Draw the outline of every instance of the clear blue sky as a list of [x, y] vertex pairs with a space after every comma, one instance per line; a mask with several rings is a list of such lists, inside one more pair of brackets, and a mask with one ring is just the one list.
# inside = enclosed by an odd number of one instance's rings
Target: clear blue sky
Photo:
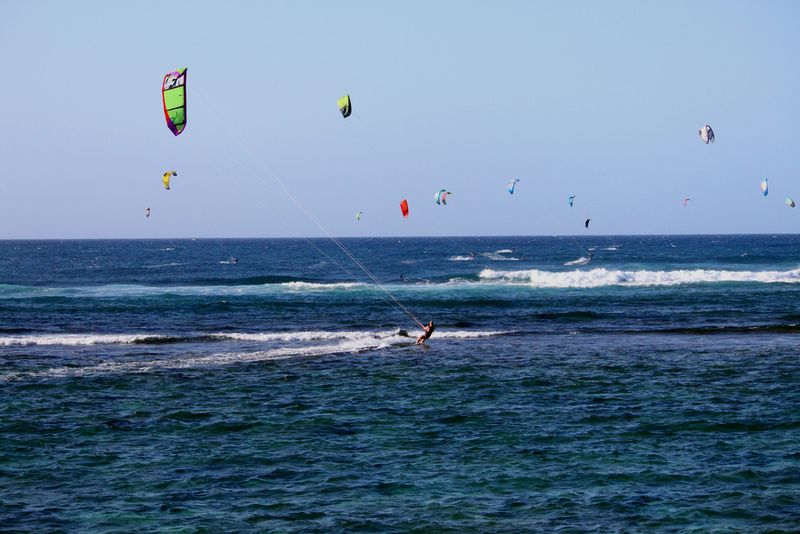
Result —
[[[591, 216], [593, 234], [799, 232], [800, 210], [783, 205], [786, 194], [800, 201], [800, 149], [797, 141], [800, 89], [800, 2], [527, 2], [24, 2], [0, 1], [0, 199], [0, 238], [270, 237], [322, 234], [268, 178], [274, 172], [321, 223], [340, 236], [420, 235], [584, 234], [583, 220]], [[188, 126], [175, 138], [164, 125], [160, 89], [164, 73], [188, 66]], [[354, 116], [342, 120], [335, 100], [346, 92], [353, 96]], [[707, 122], [716, 130], [716, 144], [702, 145], [696, 131]], [[441, 186], [453, 192], [446, 207], [435, 206], [432, 196]], [[177, 169], [172, 191], [162, 190], [161, 173]], [[408, 197], [412, 217], [403, 221], [399, 208], [399, 200]], [[757, 186], [762, 177], [770, 179], [770, 196], [764, 200]], [[513, 198], [504, 191], [507, 179], [521, 178]], [[569, 194], [577, 195], [574, 209], [566, 205]]]

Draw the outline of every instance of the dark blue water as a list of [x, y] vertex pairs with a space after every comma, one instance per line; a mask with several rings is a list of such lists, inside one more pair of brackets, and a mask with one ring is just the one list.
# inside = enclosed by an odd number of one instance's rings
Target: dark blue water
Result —
[[628, 237], [361, 239], [343, 241], [387, 289], [421, 321], [435, 320], [439, 327], [427, 346], [418, 347], [398, 330], [418, 334], [413, 319], [328, 240], [4, 241], [0, 250], [0, 531], [318, 531], [521, 532], [692, 531], [795, 532], [800, 520], [800, 236]]

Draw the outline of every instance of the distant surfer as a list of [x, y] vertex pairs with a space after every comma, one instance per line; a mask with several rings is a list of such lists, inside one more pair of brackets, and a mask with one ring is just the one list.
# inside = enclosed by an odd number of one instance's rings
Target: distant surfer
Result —
[[238, 264], [238, 258], [234, 257], [231, 259], [231, 263], [234, 265]]
[[405, 280], [405, 276], [404, 273], [401, 273], [399, 278], [401, 282]]
[[426, 340], [430, 338], [433, 333], [435, 329], [434, 321], [430, 321], [427, 327], [423, 327], [423, 334], [417, 338], [416, 344], [424, 344]]

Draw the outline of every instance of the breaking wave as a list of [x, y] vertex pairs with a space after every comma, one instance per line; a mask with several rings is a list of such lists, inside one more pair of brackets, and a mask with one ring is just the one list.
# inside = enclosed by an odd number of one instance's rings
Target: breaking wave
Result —
[[[29, 380], [135, 373], [144, 373], [157, 370], [211, 367], [276, 360], [298, 357], [307, 357], [342, 354], [356, 354], [390, 347], [415, 344], [413, 337], [402, 336], [396, 331], [371, 332], [367, 331], [306, 331], [296, 332], [250, 334], [242, 333], [212, 334], [222, 339], [257, 341], [304, 342], [323, 342], [300, 345], [280, 346], [251, 352], [239, 351], [200, 355], [189, 354], [170, 358], [105, 361], [78, 366], [72, 365], [25, 371], [14, 371], [0, 375], [0, 381]], [[133, 343], [137, 340], [158, 337], [150, 335], [135, 336], [91, 335], [74, 334], [57, 336], [18, 336], [16, 341], [53, 343], [57, 342], [77, 344], [80, 339], [85, 345], [103, 342], [120, 343]], [[501, 331], [449, 331], [436, 333], [436, 337], [446, 339], [467, 339], [496, 336], [513, 333]], [[10, 338], [0, 338], [0, 345], [9, 343]]]
[[587, 264], [591, 261], [591, 257], [580, 257], [578, 259], [566, 262], [562, 265], [568, 266], [577, 265], [583, 265]]
[[292, 282], [282, 283], [281, 286], [296, 290], [316, 290], [339, 289], [349, 289], [362, 287], [366, 287], [366, 283], [352, 282], [330, 283], [318, 283], [308, 282], [294, 281]]
[[109, 344], [162, 343], [176, 338], [154, 334], [39, 334], [35, 335], [9, 336], [0, 336], [0, 346], [48, 346], [52, 345], [71, 346], [79, 346]]
[[[238, 333], [224, 333], [169, 335], [153, 333], [133, 334], [40, 334], [5, 336], [0, 336], [0, 346], [80, 346], [130, 344], [166, 344], [170, 343], [220, 341], [277, 342], [303, 342], [341, 340], [388, 339], [398, 336], [397, 331], [298, 331], [296, 332]], [[469, 339], [502, 335], [512, 333], [505, 331], [472, 331], [468, 330], [442, 331], [437, 330], [435, 338], [448, 339]]]
[[163, 286], [128, 284], [111, 284], [99, 286], [67, 287], [45, 287], [0, 285], [0, 298], [71, 298], [75, 297], [86, 298], [112, 298], [155, 297], [167, 295], [188, 296], [224, 296], [257, 295], [304, 291], [340, 290], [364, 288], [369, 284], [358, 282], [339, 282], [321, 283], [301, 281], [273, 281], [247, 284], [234, 280], [230, 281], [218, 281], [218, 285], [197, 285]]
[[520, 258], [512, 257], [508, 256], [497, 253], [492, 253], [488, 252], [486, 253], [482, 253], [481, 256], [490, 260], [495, 261], [520, 261]]
[[714, 283], [800, 283], [800, 269], [784, 271], [740, 271], [695, 269], [691, 270], [647, 271], [610, 270], [602, 268], [587, 270], [579, 270], [560, 272], [536, 270], [502, 271], [490, 269], [485, 269], [478, 274], [481, 280], [524, 284], [539, 288], [590, 288], [608, 286], [671, 286], [683, 284]]

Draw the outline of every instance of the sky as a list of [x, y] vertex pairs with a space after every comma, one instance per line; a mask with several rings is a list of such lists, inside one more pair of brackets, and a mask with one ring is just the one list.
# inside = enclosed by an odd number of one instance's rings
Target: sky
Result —
[[[785, 195], [800, 201], [800, 154], [795, 129], [799, 116], [800, 3], [789, 1], [583, 2], [579, 1], [225, 2], [57, 2], [0, 0], [0, 202], [0, 239], [358, 236], [795, 233], [800, 229], [800, 210], [786, 207]], [[164, 74], [187, 66], [187, 128], [176, 138], [165, 125], [160, 92]], [[353, 115], [342, 119], [335, 101], [346, 92], [352, 96]], [[697, 132], [707, 122], [715, 131], [716, 143], [703, 145]], [[436, 206], [433, 195], [442, 187], [452, 192], [446, 206]], [[176, 169], [170, 192], [162, 189], [161, 174]], [[403, 220], [398, 203], [408, 198], [411, 215]], [[768, 177], [771, 193], [764, 199], [758, 187]], [[520, 179], [513, 197], [506, 192], [507, 181]]]

